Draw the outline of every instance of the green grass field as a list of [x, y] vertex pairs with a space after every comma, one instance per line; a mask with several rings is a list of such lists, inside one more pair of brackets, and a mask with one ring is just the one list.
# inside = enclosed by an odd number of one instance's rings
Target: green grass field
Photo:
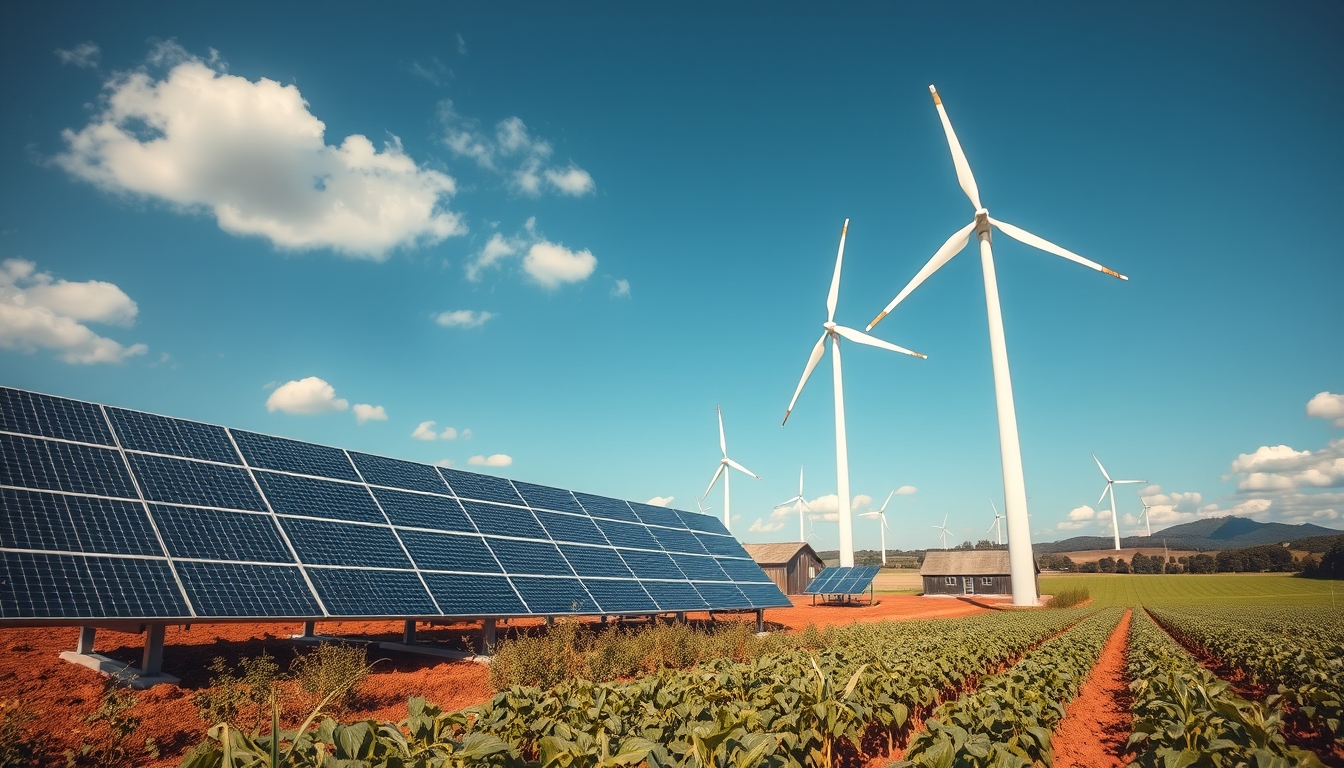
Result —
[[1134, 575], [1130, 574], [1067, 574], [1040, 576], [1040, 592], [1049, 595], [1070, 588], [1087, 588], [1096, 606], [1127, 605], [1330, 605], [1334, 604], [1344, 611], [1344, 581], [1336, 581], [1295, 578], [1290, 574]]

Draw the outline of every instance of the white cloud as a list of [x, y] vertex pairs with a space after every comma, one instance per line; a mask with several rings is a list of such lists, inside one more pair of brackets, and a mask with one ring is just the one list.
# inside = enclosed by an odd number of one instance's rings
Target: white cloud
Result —
[[1242, 475], [1238, 483], [1238, 491], [1254, 492], [1294, 491], [1305, 488], [1324, 488], [1344, 486], [1344, 439], [1335, 439], [1320, 451], [1297, 451], [1285, 445], [1271, 447], [1263, 446], [1253, 453], [1240, 455], [1231, 465], [1232, 471]]
[[439, 435], [440, 439], [447, 440], [455, 440], [458, 436], [458, 432], [454, 427], [448, 426]]
[[434, 462], [434, 466], [449, 468], [453, 466], [454, 462], [449, 459], [442, 459]]
[[54, 159], [70, 174], [110, 192], [158, 199], [184, 211], [210, 211], [224, 232], [265, 237], [277, 248], [296, 250], [327, 248], [352, 256], [381, 260], [394, 248], [435, 243], [466, 230], [457, 216], [444, 207], [456, 188], [452, 177], [420, 166], [403, 152], [395, 136], [380, 152], [367, 137], [354, 133], [335, 146], [324, 143], [325, 124], [312, 114], [296, 86], [229, 75], [169, 44], [150, 57], [173, 66], [161, 81], [142, 70], [117, 75], [107, 82], [103, 108], [84, 129], [63, 131], [67, 151]]
[[371, 420], [376, 421], [387, 421], [387, 415], [383, 406], [380, 405], [376, 406], [369, 404], [354, 404], [353, 411], [358, 423], [361, 424]]
[[459, 55], [466, 57], [468, 52], [466, 43], [460, 32], [456, 34], [457, 48]]
[[470, 440], [473, 435], [472, 430], [468, 428], [465, 428], [460, 431], [459, 436], [464, 440]]
[[630, 284], [628, 280], [624, 279], [617, 279], [614, 286], [611, 291], [611, 296], [619, 298], [622, 297], [630, 297]]
[[477, 455], [471, 457], [468, 461], [468, 465], [478, 466], [501, 467], [510, 466], [513, 461], [512, 457], [504, 454], [494, 454], [489, 456]]
[[[525, 273], [536, 283], [547, 289], [554, 289], [564, 284], [583, 281], [593, 274], [598, 261], [588, 249], [574, 251], [547, 239], [537, 231], [535, 216], [526, 221], [523, 231], [510, 236], [494, 233], [484, 247], [468, 260], [465, 269], [468, 280], [479, 281], [484, 270], [499, 266], [507, 259], [523, 253], [522, 266]], [[628, 295], [628, 281], [625, 289]]]
[[132, 356], [144, 354], [148, 348], [143, 343], [126, 346], [96, 333], [84, 324], [88, 322], [125, 326], [132, 324], [138, 312], [138, 305], [116, 285], [99, 281], [73, 282], [55, 279], [48, 273], [37, 271], [34, 262], [18, 259], [9, 259], [0, 264], [0, 348], [29, 352], [44, 348], [60, 351], [62, 361], [70, 363], [120, 363]]
[[[838, 512], [838, 498], [836, 494], [826, 494], [807, 502], [808, 507], [815, 513], [815, 520], [835, 520]], [[856, 513], [872, 504], [873, 498], [865, 494], [859, 494], [853, 497], [850, 507], [852, 513]]]
[[673, 496], [664, 497], [656, 496], [647, 501], [646, 503], [654, 506], [667, 507], [674, 500]]
[[99, 62], [100, 54], [100, 47], [92, 42], [83, 42], [68, 50], [58, 49], [53, 51], [63, 64], [69, 64], [81, 68], [96, 68]]
[[917, 491], [917, 487], [910, 485], [904, 485], [895, 490], [895, 495], [899, 496], [914, 495]]
[[454, 154], [471, 159], [482, 168], [505, 176], [513, 190], [529, 197], [537, 197], [546, 189], [565, 195], [580, 196], [594, 191], [595, 184], [590, 174], [572, 162], [565, 167], [547, 165], [553, 150], [549, 142], [533, 136], [522, 119], [515, 116], [504, 119], [496, 125], [493, 136], [486, 134], [479, 121], [459, 115], [451, 101], [445, 100], [439, 104], [439, 118], [444, 127], [443, 142]]
[[782, 529], [785, 523], [781, 522], [777, 522], [767, 523], [761, 518], [757, 518], [748, 529], [751, 532], [765, 533], [778, 531]]
[[1308, 403], [1306, 407], [1307, 416], [1329, 420], [1335, 427], [1344, 427], [1344, 395], [1323, 391], [1314, 396]]
[[292, 380], [276, 388], [267, 399], [266, 404], [267, 410], [271, 412], [278, 411], [300, 415], [313, 415], [330, 412], [346, 410], [349, 405], [347, 400], [337, 397], [333, 386], [321, 378], [311, 376], [300, 380]]
[[420, 423], [415, 429], [411, 436], [415, 439], [425, 441], [431, 441], [437, 439], [437, 434], [435, 428], [436, 421], [426, 421]]
[[461, 310], [442, 312], [435, 316], [436, 323], [444, 327], [467, 328], [475, 328], [481, 326], [497, 315], [493, 313], [485, 311]]
[[[480, 280], [481, 271], [493, 267], [506, 258], [516, 254], [522, 245], [517, 238], [508, 238], [498, 232], [493, 234], [486, 244], [466, 265], [466, 275], [469, 280], [476, 281]], [[529, 219], [529, 224], [534, 223], [535, 219]]]

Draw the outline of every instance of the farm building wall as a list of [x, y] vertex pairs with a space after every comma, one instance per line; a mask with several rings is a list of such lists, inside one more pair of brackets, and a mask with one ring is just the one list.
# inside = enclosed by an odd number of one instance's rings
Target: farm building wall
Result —
[[[965, 589], [965, 578], [973, 579], [974, 594], [983, 595], [1012, 595], [1011, 576], [1005, 574], [986, 576], [922, 576], [925, 595], [959, 595], [968, 594]], [[947, 584], [948, 579], [953, 579], [955, 583]]]
[[[826, 566], [810, 546], [804, 543], [781, 543], [779, 544], [747, 545], [757, 562], [764, 572], [781, 591], [788, 595], [803, 594], [810, 583]], [[795, 552], [785, 560], [775, 560], [776, 556], [782, 559], [789, 548], [796, 548]]]

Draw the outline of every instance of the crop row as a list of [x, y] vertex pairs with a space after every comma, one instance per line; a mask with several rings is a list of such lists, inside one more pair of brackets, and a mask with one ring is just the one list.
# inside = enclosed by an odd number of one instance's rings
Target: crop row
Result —
[[1054, 763], [1050, 735], [1065, 713], [1065, 704], [1076, 696], [1124, 612], [1119, 608], [1112, 608], [1086, 619], [1071, 630], [1040, 645], [1003, 674], [982, 680], [979, 686], [958, 699], [941, 705], [925, 723], [925, 730], [912, 741], [900, 766], [1025, 766]]
[[1288, 747], [1281, 732], [1283, 712], [1279, 695], [1270, 696], [1264, 703], [1246, 701], [1236, 696], [1228, 683], [1207, 671], [1141, 611], [1136, 611], [1131, 628], [1128, 667], [1134, 724], [1129, 746], [1134, 756], [1133, 764], [1147, 768], [1178, 765], [1205, 768], [1252, 765], [1314, 768], [1322, 764], [1314, 754]]
[[[851, 625], [834, 632], [828, 647], [816, 653], [792, 651], [741, 662], [716, 660], [685, 671], [667, 670], [634, 681], [611, 683], [570, 680], [548, 689], [512, 685], [486, 704], [461, 713], [444, 713], [420, 701], [412, 701], [410, 718], [398, 726], [370, 721], [342, 726], [327, 719], [314, 731], [282, 734], [281, 741], [295, 745], [285, 766], [319, 766], [323, 760], [365, 760], [369, 765], [444, 767], [471, 764], [505, 766], [592, 766], [648, 764], [652, 768], [679, 766], [833, 766], [845, 756], [870, 757], [891, 753], [920, 717], [988, 674], [995, 674], [1037, 645], [1094, 612], [1090, 608], [1030, 613], [999, 612], [958, 620]], [[228, 741], [231, 753], [263, 756], [271, 747], [270, 736], [255, 737], [217, 728], [183, 765], [198, 768], [254, 764], [243, 760], [225, 763], [222, 746]]]
[[1179, 640], [1202, 651], [1224, 665], [1245, 670], [1254, 684], [1272, 686], [1290, 703], [1308, 727], [1339, 742], [1344, 742], [1344, 622], [1336, 615], [1304, 616], [1300, 613], [1239, 606], [1235, 609], [1209, 609], [1153, 610], [1154, 617]]

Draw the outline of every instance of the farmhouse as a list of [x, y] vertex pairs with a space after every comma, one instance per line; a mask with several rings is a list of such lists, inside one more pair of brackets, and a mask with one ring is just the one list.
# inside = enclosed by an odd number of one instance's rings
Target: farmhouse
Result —
[[[1012, 595], [1009, 553], [1005, 550], [935, 550], [927, 553], [920, 571], [925, 595]], [[1038, 575], [1040, 570], [1038, 565], [1034, 570]]]
[[825, 567], [823, 562], [810, 545], [805, 542], [784, 542], [782, 543], [744, 544], [744, 548], [781, 591], [787, 594], [802, 594], [809, 584]]

